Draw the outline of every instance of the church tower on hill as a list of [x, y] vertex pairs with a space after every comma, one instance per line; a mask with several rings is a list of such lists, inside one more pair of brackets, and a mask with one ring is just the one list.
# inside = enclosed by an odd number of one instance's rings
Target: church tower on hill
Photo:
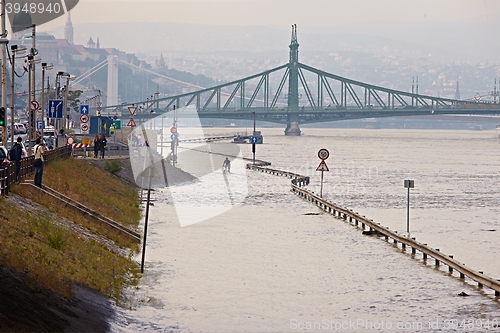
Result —
[[71, 15], [69, 10], [68, 12], [67, 21], [64, 30], [64, 37], [66, 40], [70, 45], [74, 45], [74, 31], [73, 26], [71, 20]]

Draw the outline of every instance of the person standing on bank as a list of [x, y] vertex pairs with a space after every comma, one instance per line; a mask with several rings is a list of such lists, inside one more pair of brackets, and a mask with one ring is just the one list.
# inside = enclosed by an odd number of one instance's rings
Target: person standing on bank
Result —
[[97, 158], [99, 153], [100, 148], [99, 147], [99, 138], [97, 134], [96, 134], [93, 142], [94, 146], [94, 158]]
[[34, 147], [34, 160], [33, 164], [35, 168], [35, 175], [34, 182], [35, 186], [42, 188], [42, 179], [44, 167], [44, 156], [43, 158], [44, 147], [40, 138], [36, 138], [36, 144]]
[[22, 153], [22, 145], [21, 147], [22, 138], [18, 137], [16, 142], [9, 152], [9, 156], [10, 160], [15, 162], [15, 182], [19, 184], [19, 176], [21, 163]]
[[228, 160], [227, 156], [223, 163], [222, 168], [223, 166], [223, 171], [226, 172], [230, 173], [231, 164], [229, 158]]
[[99, 140], [100, 142], [101, 158], [105, 159], [104, 158], [105, 154], [105, 150], [107, 149], [107, 142], [106, 138], [104, 134], [102, 134]]

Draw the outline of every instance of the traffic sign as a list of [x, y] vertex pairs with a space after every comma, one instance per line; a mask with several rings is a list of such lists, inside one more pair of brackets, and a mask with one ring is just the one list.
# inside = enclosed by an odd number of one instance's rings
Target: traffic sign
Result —
[[87, 123], [89, 120], [89, 116], [86, 114], [81, 114], [80, 119], [81, 122], [83, 123]]
[[134, 127], [136, 126], [136, 124], [133, 118], [131, 118], [127, 125], [127, 126]]
[[40, 109], [40, 105], [38, 101], [34, 100], [33, 99], [30, 103], [31, 112], [32, 111], [36, 111]]
[[129, 106], [128, 109], [131, 115], [131, 116], [135, 115], [135, 113], [137, 109], [135, 106]]
[[318, 151], [318, 157], [323, 161], [329, 158], [329, 152], [328, 150], [323, 148]]
[[71, 136], [67, 138], [67, 144], [72, 145], [74, 142], [73, 136], [72, 138]]
[[49, 103], [48, 114], [50, 118], [63, 118], [63, 101], [61, 100], [49, 100]]
[[88, 124], [89, 123], [82, 123], [80, 126], [80, 127], [82, 134], [88, 134], [90, 128]]
[[175, 127], [171, 127], [170, 132], [173, 134], [177, 133], [177, 128]]
[[85, 114], [89, 114], [89, 105], [80, 105], [80, 113], [81, 115]]
[[316, 171], [329, 171], [329, 170], [324, 160], [323, 159], [317, 168]]
[[258, 138], [254, 136], [251, 138], [251, 142], [252, 144], [256, 144], [258, 142]]
[[170, 137], [172, 141], [177, 141], [179, 136], [177, 133], [176, 134], [172, 134]]
[[36, 123], [36, 129], [40, 131], [43, 129], [43, 124], [42, 120], [37, 120]]
[[414, 188], [414, 180], [404, 180], [404, 188]]

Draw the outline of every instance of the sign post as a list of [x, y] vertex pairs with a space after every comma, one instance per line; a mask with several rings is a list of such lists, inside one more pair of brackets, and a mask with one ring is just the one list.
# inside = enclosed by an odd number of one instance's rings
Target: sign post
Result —
[[316, 170], [317, 171], [321, 171], [321, 181], [320, 196], [322, 199], [323, 185], [323, 181], [324, 171], [329, 171], [328, 167], [326, 164], [325, 160], [329, 158], [329, 152], [328, 150], [323, 148], [318, 151], [318, 156], [321, 160], [320, 164], [319, 165]]
[[252, 136], [251, 139], [252, 147], [253, 159], [253, 163], [255, 166], [255, 158], [256, 148], [256, 144], [258, 140], [259, 139], [255, 136]]
[[414, 180], [404, 180], [404, 187], [408, 189], [407, 196], [407, 232], [410, 233], [410, 229], [409, 214], [410, 193], [410, 188], [414, 188]]
[[130, 119], [127, 125], [127, 126], [134, 127], [136, 126], [136, 124], [134, 120], [134, 116], [136, 112], [137, 108], [132, 104], [133, 105], [128, 107], [128, 108], [130, 115]]

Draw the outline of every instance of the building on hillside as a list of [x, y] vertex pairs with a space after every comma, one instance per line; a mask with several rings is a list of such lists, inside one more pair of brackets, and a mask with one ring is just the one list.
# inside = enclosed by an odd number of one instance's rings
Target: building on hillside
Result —
[[[52, 63], [56, 63], [59, 59], [59, 55], [56, 37], [46, 32], [41, 32], [35, 34], [35, 47], [38, 52], [38, 56], [43, 62]], [[21, 45], [25, 45], [28, 50], [32, 47], [32, 34], [24, 34], [21, 39]]]
[[163, 70], [167, 69], [167, 67], [163, 57], [162, 52], [159, 57], [155, 61], [155, 69], [159, 70]]
[[115, 48], [103, 48], [102, 50], [106, 51], [108, 55], [112, 55], [117, 56], [120, 60], [127, 61], [128, 61], [127, 53], [119, 50]]
[[65, 39], [57, 39], [56, 38], [58, 51], [60, 56], [66, 56], [70, 57], [73, 61], [82, 61], [83, 59], [83, 55], [78, 51], [77, 50], [74, 45], [72, 45]]

